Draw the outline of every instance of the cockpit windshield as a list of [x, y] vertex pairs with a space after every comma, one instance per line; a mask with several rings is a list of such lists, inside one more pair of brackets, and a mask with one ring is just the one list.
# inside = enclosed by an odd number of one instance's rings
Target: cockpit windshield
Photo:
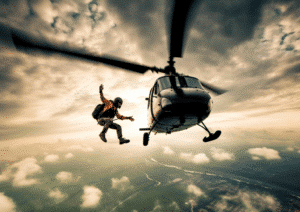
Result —
[[158, 82], [160, 84], [161, 88], [161, 90], [167, 89], [172, 87], [171, 85], [173, 80], [173, 82], [177, 87], [181, 87], [198, 88], [203, 89], [203, 88], [198, 79], [193, 77], [183, 76], [167, 76], [159, 79]]

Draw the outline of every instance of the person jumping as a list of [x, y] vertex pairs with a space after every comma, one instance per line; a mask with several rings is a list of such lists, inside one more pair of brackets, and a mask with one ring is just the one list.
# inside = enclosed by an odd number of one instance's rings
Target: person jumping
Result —
[[120, 125], [113, 122], [114, 117], [117, 116], [117, 118], [122, 120], [127, 119], [134, 121], [133, 117], [126, 117], [119, 114], [118, 109], [120, 109], [122, 105], [123, 101], [120, 97], [115, 98], [114, 101], [107, 100], [104, 96], [103, 93], [104, 86], [101, 84], [99, 88], [100, 98], [104, 105], [104, 110], [100, 113], [99, 117], [100, 117], [97, 121], [100, 126], [104, 126], [102, 131], [99, 135], [101, 140], [105, 142], [107, 142], [105, 135], [109, 128], [111, 129], [115, 129], [117, 131], [117, 135], [120, 142], [120, 144], [128, 143], [131, 141], [122, 137], [122, 129]]

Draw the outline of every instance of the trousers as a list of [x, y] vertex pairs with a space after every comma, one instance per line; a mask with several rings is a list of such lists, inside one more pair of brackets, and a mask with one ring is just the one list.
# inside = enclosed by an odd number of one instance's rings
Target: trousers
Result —
[[109, 128], [111, 129], [115, 129], [117, 133], [117, 135], [119, 139], [122, 138], [122, 129], [120, 125], [116, 123], [113, 123], [113, 118], [102, 118], [98, 119], [98, 124], [101, 126], [103, 126], [102, 133], [104, 133], [105, 134]]

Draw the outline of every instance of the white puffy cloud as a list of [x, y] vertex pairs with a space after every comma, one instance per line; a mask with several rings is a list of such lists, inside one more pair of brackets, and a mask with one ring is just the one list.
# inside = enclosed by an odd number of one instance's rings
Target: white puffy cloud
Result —
[[53, 162], [55, 162], [59, 160], [59, 156], [57, 155], [51, 154], [53, 155], [49, 155], [45, 156], [44, 162], [45, 161], [46, 162], [52, 163]]
[[195, 163], [199, 164], [200, 163], [207, 163], [211, 160], [203, 153], [200, 153], [194, 156], [192, 161]]
[[201, 153], [194, 155], [190, 153], [181, 153], [180, 156], [180, 158], [184, 159], [184, 160], [198, 164], [202, 164], [207, 163], [211, 160], [205, 155], [207, 154]]
[[102, 195], [102, 191], [99, 189], [93, 186], [84, 186], [83, 191], [84, 189], [84, 193], [81, 198], [82, 198], [83, 202], [81, 205], [82, 208], [94, 208], [98, 206], [100, 202]]
[[64, 184], [75, 182], [79, 180], [80, 178], [81, 177], [74, 178], [73, 174], [71, 172], [67, 172], [64, 171], [60, 172], [56, 175], [56, 179], [60, 181], [62, 183], [66, 183]]
[[162, 152], [165, 154], [170, 155], [174, 154], [174, 151], [167, 146], [163, 147], [164, 151]]
[[0, 192], [0, 203], [1, 201], [0, 208], [0, 212], [15, 212], [16, 210], [16, 206], [12, 199], [6, 196], [5, 196], [3, 192]]
[[34, 178], [27, 178], [30, 176], [40, 173], [42, 173], [42, 168], [37, 164], [37, 160], [36, 159], [32, 157], [33, 158], [26, 158], [23, 160], [19, 162], [15, 163], [8, 167], [8, 169], [1, 174], [3, 175], [0, 175], [0, 182], [2, 181], [6, 181], [10, 179], [13, 179], [13, 186], [20, 187], [24, 186], [28, 186], [39, 183], [39, 180]]
[[211, 151], [212, 157], [216, 160], [221, 161], [228, 160], [232, 160], [234, 159], [234, 155], [231, 153], [229, 153], [221, 149], [217, 148], [213, 147], [215, 148], [212, 148], [212, 153]]
[[65, 159], [66, 158], [68, 159], [73, 157], [75, 156], [71, 153], [69, 153], [65, 155]]
[[204, 193], [200, 188], [193, 184], [189, 184], [191, 185], [188, 185], [187, 190], [187, 192], [193, 194], [198, 197], [204, 195]]
[[241, 205], [240, 211], [249, 211], [254, 212], [271, 210], [269, 211], [278, 211], [280, 208], [280, 204], [273, 196], [265, 194], [260, 194], [256, 192], [244, 191], [239, 190], [236, 194], [228, 195], [221, 196], [222, 200], [219, 201], [215, 204], [213, 209], [216, 211], [231, 211], [233, 207], [237, 204]]
[[252, 148], [248, 150], [248, 153], [252, 155], [253, 158], [251, 159], [256, 160], [259, 158], [257, 157], [263, 157], [268, 160], [281, 159], [280, 155], [279, 157], [279, 152], [276, 150], [264, 147], [262, 148]]
[[128, 177], [124, 176], [123, 177], [119, 179], [118, 178], [114, 178], [110, 179], [112, 180], [112, 187], [113, 189], [117, 189], [121, 191], [128, 190], [126, 189], [131, 189], [133, 186], [130, 185], [130, 181]]
[[67, 195], [62, 193], [58, 188], [53, 189], [55, 190], [51, 190], [48, 194], [49, 197], [54, 199], [56, 200], [60, 200], [66, 197]]

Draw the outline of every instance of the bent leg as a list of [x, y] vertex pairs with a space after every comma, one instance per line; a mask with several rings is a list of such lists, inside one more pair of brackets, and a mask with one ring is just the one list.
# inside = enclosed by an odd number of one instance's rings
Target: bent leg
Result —
[[102, 133], [106, 133], [108, 129], [113, 122], [111, 118], [100, 118], [98, 121], [99, 125], [104, 126], [102, 132]]
[[110, 124], [109, 128], [114, 129], [117, 131], [117, 135], [119, 139], [122, 138], [122, 129], [120, 125], [116, 123], [111, 123], [111, 126]]

